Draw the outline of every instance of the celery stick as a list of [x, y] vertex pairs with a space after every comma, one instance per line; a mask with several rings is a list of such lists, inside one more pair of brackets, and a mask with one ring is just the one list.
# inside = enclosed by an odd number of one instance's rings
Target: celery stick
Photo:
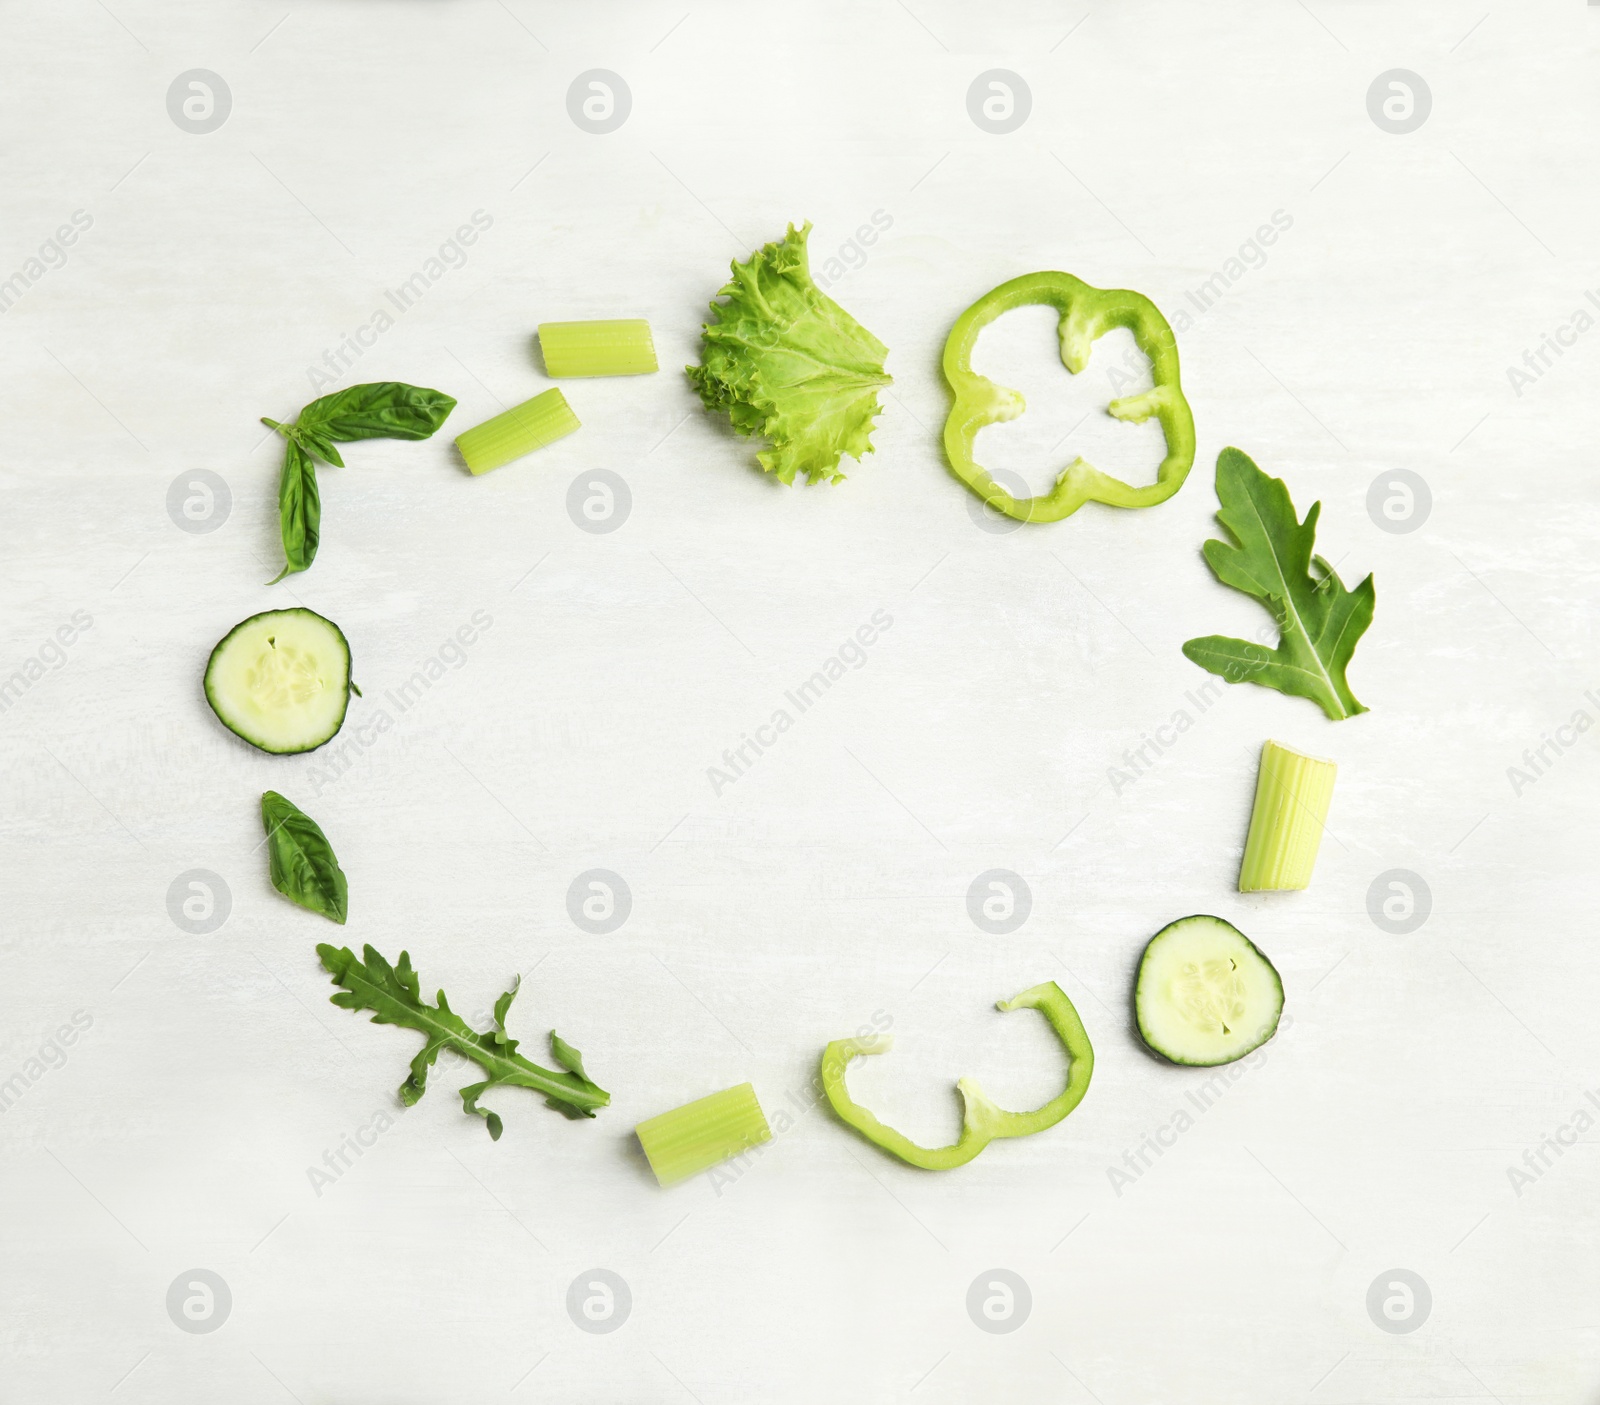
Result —
[[559, 388], [553, 388], [459, 435], [455, 442], [472, 474], [477, 475], [493, 470], [576, 431], [581, 426]]
[[1297, 890], [1309, 887], [1329, 809], [1337, 768], [1335, 763], [1305, 756], [1270, 740], [1263, 747], [1251, 822], [1237, 886], [1241, 892]]
[[539, 326], [538, 335], [547, 373], [553, 377], [586, 377], [632, 375], [656, 372], [658, 365], [649, 323], [643, 319], [544, 323]]
[[672, 1185], [771, 1139], [771, 1133], [750, 1082], [713, 1094], [640, 1123], [635, 1132], [661, 1186]]

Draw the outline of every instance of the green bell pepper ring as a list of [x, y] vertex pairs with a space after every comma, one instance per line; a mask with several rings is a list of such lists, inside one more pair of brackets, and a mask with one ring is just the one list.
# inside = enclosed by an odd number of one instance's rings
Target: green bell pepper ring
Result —
[[[955, 398], [943, 434], [947, 457], [955, 474], [994, 509], [1020, 521], [1059, 521], [1090, 501], [1131, 509], [1163, 502], [1180, 488], [1194, 461], [1196, 444], [1192, 413], [1181, 389], [1176, 341], [1167, 320], [1149, 299], [1133, 291], [1097, 289], [1064, 272], [1040, 272], [1010, 280], [981, 297], [956, 320], [943, 352], [943, 371]], [[1081, 373], [1088, 364], [1093, 342], [1113, 327], [1127, 327], [1150, 363], [1154, 386], [1144, 393], [1112, 400], [1106, 410], [1112, 417], [1136, 423], [1157, 417], [1164, 433], [1166, 452], [1153, 484], [1139, 488], [1103, 473], [1080, 456], [1062, 471], [1050, 493], [1020, 500], [1002, 488], [974, 458], [976, 434], [987, 425], [1016, 418], [1026, 410], [1021, 393], [1001, 386], [970, 369], [971, 355], [980, 331], [998, 316], [1017, 307], [1044, 303], [1058, 309], [1061, 359], [1071, 374]]]
[[924, 1148], [886, 1125], [850, 1097], [846, 1083], [846, 1067], [856, 1056], [882, 1054], [892, 1047], [892, 1036], [875, 1036], [838, 1040], [827, 1045], [821, 1059], [821, 1079], [826, 1096], [837, 1114], [871, 1142], [909, 1164], [927, 1170], [948, 1170], [971, 1161], [994, 1139], [1028, 1136], [1057, 1124], [1077, 1107], [1089, 1085], [1094, 1063], [1093, 1047], [1073, 1004], [1056, 983], [1047, 981], [997, 1005], [1001, 1012], [1030, 1007], [1041, 1010], [1064, 1045], [1070, 1060], [1067, 1082], [1063, 1092], [1033, 1112], [1009, 1112], [994, 1104], [971, 1079], [963, 1078], [956, 1084], [964, 1103], [963, 1128], [956, 1144], [938, 1148]]

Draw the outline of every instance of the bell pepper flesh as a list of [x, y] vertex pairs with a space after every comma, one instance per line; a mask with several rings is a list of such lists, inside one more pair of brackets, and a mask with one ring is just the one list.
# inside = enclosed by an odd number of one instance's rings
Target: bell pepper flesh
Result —
[[1057, 984], [1048, 981], [996, 1005], [1001, 1012], [1034, 1007], [1045, 1016], [1066, 1049], [1070, 1062], [1064, 1091], [1035, 1111], [1011, 1113], [992, 1102], [974, 1080], [963, 1078], [956, 1083], [964, 1104], [963, 1125], [957, 1143], [941, 1148], [924, 1148], [887, 1125], [851, 1098], [846, 1083], [847, 1066], [855, 1057], [885, 1053], [892, 1047], [892, 1036], [872, 1036], [839, 1040], [826, 1045], [821, 1062], [821, 1078], [826, 1097], [840, 1118], [877, 1146], [913, 1166], [928, 1170], [949, 1170], [973, 1160], [992, 1140], [1027, 1136], [1055, 1125], [1077, 1108], [1089, 1086], [1094, 1064], [1093, 1047], [1073, 1004]]
[[[1181, 389], [1177, 344], [1169, 324], [1154, 303], [1135, 291], [1098, 289], [1065, 272], [1039, 272], [1010, 280], [981, 297], [956, 320], [943, 351], [943, 372], [955, 398], [942, 435], [949, 464], [957, 476], [994, 509], [1022, 522], [1060, 521], [1090, 501], [1132, 509], [1154, 505], [1177, 493], [1194, 462], [1196, 443], [1192, 413]], [[1017, 418], [1026, 408], [1023, 396], [971, 370], [971, 356], [981, 330], [1007, 310], [1038, 303], [1058, 309], [1061, 360], [1073, 375], [1087, 368], [1094, 340], [1115, 327], [1127, 327], [1151, 365], [1152, 389], [1108, 402], [1109, 415], [1135, 424], [1156, 417], [1164, 433], [1166, 452], [1152, 484], [1136, 487], [1104, 473], [1080, 456], [1065, 468], [1048, 494], [1018, 499], [994, 481], [974, 457], [977, 433], [987, 425]]]

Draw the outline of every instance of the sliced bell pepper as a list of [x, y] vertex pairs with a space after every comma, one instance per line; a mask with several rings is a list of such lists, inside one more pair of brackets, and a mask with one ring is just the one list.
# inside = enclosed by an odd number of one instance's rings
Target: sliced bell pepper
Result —
[[[1196, 448], [1192, 413], [1181, 389], [1176, 341], [1167, 320], [1149, 299], [1133, 291], [1098, 289], [1065, 272], [1040, 272], [1013, 279], [982, 296], [956, 320], [943, 352], [943, 372], [955, 397], [942, 437], [953, 472], [994, 509], [1020, 521], [1061, 521], [1089, 500], [1127, 509], [1162, 503], [1179, 489], [1193, 464]], [[1139, 488], [1103, 473], [1080, 456], [1062, 471], [1049, 494], [1019, 500], [999, 485], [973, 457], [977, 433], [988, 424], [1015, 419], [1026, 410], [1023, 396], [971, 370], [972, 350], [983, 327], [1008, 310], [1035, 303], [1058, 308], [1061, 358], [1070, 373], [1079, 374], [1088, 364], [1093, 342], [1113, 327], [1128, 327], [1151, 366], [1153, 385], [1149, 391], [1109, 401], [1107, 411], [1112, 417], [1136, 423], [1159, 418], [1167, 450], [1153, 483]]]
[[1037, 1110], [1021, 1113], [1004, 1110], [991, 1101], [973, 1080], [964, 1078], [956, 1084], [964, 1103], [963, 1128], [955, 1145], [926, 1149], [885, 1124], [850, 1097], [846, 1083], [846, 1067], [856, 1056], [881, 1054], [892, 1048], [892, 1036], [872, 1036], [834, 1041], [826, 1046], [821, 1061], [821, 1079], [827, 1098], [839, 1117], [877, 1146], [909, 1164], [927, 1170], [946, 1170], [965, 1164], [977, 1156], [994, 1139], [1028, 1136], [1057, 1124], [1077, 1107], [1089, 1085], [1094, 1063], [1093, 1047], [1073, 1004], [1056, 983], [1047, 981], [997, 1005], [1001, 1012], [1030, 1007], [1040, 1009], [1064, 1045], [1070, 1060], [1065, 1090]]

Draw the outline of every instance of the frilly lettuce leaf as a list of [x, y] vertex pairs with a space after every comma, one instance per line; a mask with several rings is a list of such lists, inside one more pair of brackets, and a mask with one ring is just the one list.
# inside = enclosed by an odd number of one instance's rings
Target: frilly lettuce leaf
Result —
[[685, 368], [709, 411], [726, 413], [739, 434], [765, 436], [772, 446], [756, 455], [763, 469], [791, 485], [798, 471], [810, 481], [844, 479], [838, 463], [844, 454], [857, 459], [873, 449], [870, 440], [874, 419], [881, 411], [876, 388], [892, 383], [883, 366], [888, 349], [812, 282], [806, 244], [810, 222], [797, 231], [791, 224], [783, 241], [767, 244], [744, 263], [731, 264], [733, 276], [710, 305], [717, 320], [704, 325], [701, 365]]

